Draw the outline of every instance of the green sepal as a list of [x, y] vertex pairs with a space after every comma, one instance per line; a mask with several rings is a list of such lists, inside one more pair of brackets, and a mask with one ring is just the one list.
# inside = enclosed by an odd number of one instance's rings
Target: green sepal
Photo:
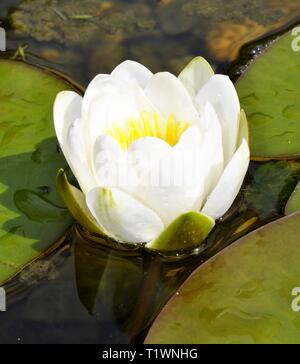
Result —
[[181, 215], [177, 218], [154, 240], [146, 245], [146, 247], [152, 250], [165, 251], [174, 251], [183, 249], [187, 249], [200, 244], [205, 240], [215, 225], [215, 221], [210, 217], [197, 211], [192, 211]]
[[60, 169], [57, 174], [56, 181], [57, 189], [62, 199], [72, 215], [75, 220], [82, 226], [91, 233], [97, 233], [95, 234], [105, 235], [99, 227], [96, 221], [90, 212], [86, 204], [85, 197], [82, 191], [81, 191], [69, 183], [68, 179], [63, 169]]

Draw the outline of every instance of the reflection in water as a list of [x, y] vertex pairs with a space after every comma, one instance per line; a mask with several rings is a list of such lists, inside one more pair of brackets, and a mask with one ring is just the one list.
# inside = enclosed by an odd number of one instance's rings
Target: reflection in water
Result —
[[7, 304], [8, 309], [0, 324], [0, 343], [7, 343], [17, 342], [26, 343], [122, 343], [133, 342], [140, 339], [139, 333], [148, 327], [157, 313], [178, 286], [191, 272], [191, 266], [185, 261], [179, 261], [175, 263], [164, 262], [149, 253], [141, 250], [131, 251], [110, 249], [105, 245], [98, 245], [84, 238], [79, 228], [75, 227], [70, 243], [66, 245], [46, 260], [43, 265], [34, 265], [23, 271], [19, 277], [11, 281], [6, 287], [9, 299]]
[[128, 333], [128, 341], [133, 342], [144, 329], [148, 327], [157, 312], [171, 295], [181, 282], [190, 272], [190, 268], [185, 259], [170, 265], [168, 262], [162, 260], [156, 255], [141, 249], [135, 250], [120, 250], [112, 249], [98, 241], [89, 240], [79, 227], [75, 227], [73, 236], [76, 273], [76, 280], [79, 298], [89, 313], [103, 321], [113, 321], [121, 330]]
[[[281, 216], [282, 209], [300, 177], [300, 163], [279, 161], [265, 164], [253, 163], [242, 192], [232, 208], [218, 225], [205, 243], [206, 249], [197, 255], [175, 260], [170, 260], [141, 249], [130, 250], [111, 247], [105, 242], [96, 242], [78, 227], [74, 227], [64, 246], [44, 261], [42, 265], [31, 266], [7, 285], [8, 297], [8, 309], [0, 323], [0, 343], [17, 342], [19, 336], [24, 343], [47, 343], [51, 342], [72, 343], [125, 343], [142, 341], [149, 326], [157, 314], [191, 272], [204, 261], [240, 236], [269, 221]], [[257, 291], [255, 286], [246, 286], [238, 293], [241, 297], [250, 295]]]

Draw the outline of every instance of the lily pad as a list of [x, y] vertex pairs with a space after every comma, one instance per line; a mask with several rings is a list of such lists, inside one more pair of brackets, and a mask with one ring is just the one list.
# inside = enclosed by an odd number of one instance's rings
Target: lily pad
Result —
[[62, 155], [58, 152], [53, 123], [52, 107], [56, 94], [62, 90], [74, 89], [67, 81], [48, 71], [40, 69], [24, 63], [7, 60], [0, 60], [0, 205], [0, 285], [42, 254], [48, 251], [62, 236], [73, 220], [56, 192], [55, 181], [57, 170], [61, 167], [65, 167], [66, 163]]
[[249, 124], [251, 139], [251, 151], [252, 159], [256, 160], [271, 159], [280, 159], [300, 157], [300, 106], [299, 101], [300, 93], [299, 89], [300, 79], [300, 68], [299, 53], [294, 51], [291, 45], [293, 39], [289, 33], [275, 42], [265, 53], [258, 57], [240, 79], [237, 83], [237, 90], [240, 98], [241, 104], [247, 115]]
[[299, 182], [295, 190], [291, 196], [286, 206], [285, 210], [285, 214], [287, 215], [296, 212], [300, 211], [300, 182]]
[[300, 286], [300, 248], [299, 244], [300, 226], [300, 212], [278, 220], [246, 236], [224, 250], [197, 269], [183, 285], [165, 307], [154, 323], [146, 339], [146, 343], [281, 343], [300, 343], [300, 314], [292, 309], [295, 305], [293, 293], [295, 287]]

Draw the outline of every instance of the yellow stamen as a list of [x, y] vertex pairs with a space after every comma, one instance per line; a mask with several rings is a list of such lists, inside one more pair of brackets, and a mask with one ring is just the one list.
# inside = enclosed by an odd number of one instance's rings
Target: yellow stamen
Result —
[[166, 134], [166, 141], [172, 146], [173, 146], [176, 138], [175, 131], [176, 124], [174, 115], [172, 114], [171, 114], [168, 119], [167, 123]]
[[125, 133], [121, 127], [118, 125], [120, 124], [116, 124], [115, 129], [116, 135], [117, 133], [118, 140], [121, 145], [126, 144], [127, 144], [127, 137]]
[[129, 120], [129, 129], [130, 127], [129, 136], [129, 144], [142, 137], [144, 134], [142, 131], [139, 121], [132, 117]]
[[154, 122], [155, 132], [155, 136], [159, 138], [163, 138], [161, 136], [160, 120], [159, 115], [160, 114], [156, 113], [154, 115]]
[[156, 137], [164, 140], [172, 146], [176, 145], [182, 135], [190, 125], [188, 122], [177, 121], [172, 113], [166, 122], [162, 119], [160, 117], [158, 113], [154, 113], [152, 117], [146, 112], [142, 112], [139, 120], [131, 116], [123, 128], [118, 123], [114, 123], [110, 129], [107, 129], [106, 133], [116, 140], [121, 145], [123, 149], [127, 149], [135, 140], [145, 137]]
[[153, 131], [150, 118], [148, 114], [146, 112], [142, 112], [141, 116], [142, 118], [144, 129], [145, 135], [149, 136], [153, 136]]

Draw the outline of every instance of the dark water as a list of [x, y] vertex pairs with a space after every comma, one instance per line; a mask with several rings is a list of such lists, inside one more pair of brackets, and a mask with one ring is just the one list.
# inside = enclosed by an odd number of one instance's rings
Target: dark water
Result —
[[85, 86], [97, 73], [110, 73], [115, 66], [125, 59], [132, 59], [142, 62], [154, 72], [168, 70], [177, 74], [192, 57], [201, 55], [206, 57], [218, 71], [222, 71], [237, 56], [240, 46], [265, 34], [276, 30], [295, 20], [300, 13], [300, 2], [291, 0], [285, 1], [283, 6], [282, 0], [230, 0], [225, 2], [221, 0], [62, 0], [0, 0], [0, 19], [8, 34], [8, 49], [15, 49], [21, 46], [27, 46], [26, 51], [39, 57], [36, 62], [46, 64], [66, 73]]
[[[281, 216], [285, 203], [300, 177], [300, 162], [280, 162], [252, 163], [242, 191], [231, 209], [197, 253], [188, 257], [171, 261], [143, 250], [129, 251], [116, 250], [87, 240], [78, 227], [73, 227], [66, 236], [65, 243], [52, 255], [33, 264], [6, 285], [8, 295], [7, 312], [0, 314], [0, 343], [118, 343], [141, 342], [150, 324], [168, 299], [191, 272], [205, 260], [236, 239], [254, 228]], [[293, 1], [286, 1], [283, 9], [280, 1], [221, 1], [217, 0], [205, 1], [107, 1], [91, 0], [83, 2], [77, 1], [2, 1], [0, 5], [0, 19], [7, 30], [8, 38], [8, 47], [12, 54], [21, 46], [27, 46], [24, 56], [34, 54], [35, 63], [47, 65], [64, 72], [84, 85], [98, 72], [110, 72], [115, 65], [127, 58], [141, 61], [155, 71], [167, 69], [177, 73], [191, 57], [201, 54], [210, 60], [218, 71], [224, 71], [236, 57], [240, 46], [262, 35], [279, 29], [293, 22], [300, 11], [300, 6]], [[257, 43], [246, 48], [243, 57], [247, 59], [257, 47]], [[233, 67], [230, 72], [235, 78], [237, 67]]]

